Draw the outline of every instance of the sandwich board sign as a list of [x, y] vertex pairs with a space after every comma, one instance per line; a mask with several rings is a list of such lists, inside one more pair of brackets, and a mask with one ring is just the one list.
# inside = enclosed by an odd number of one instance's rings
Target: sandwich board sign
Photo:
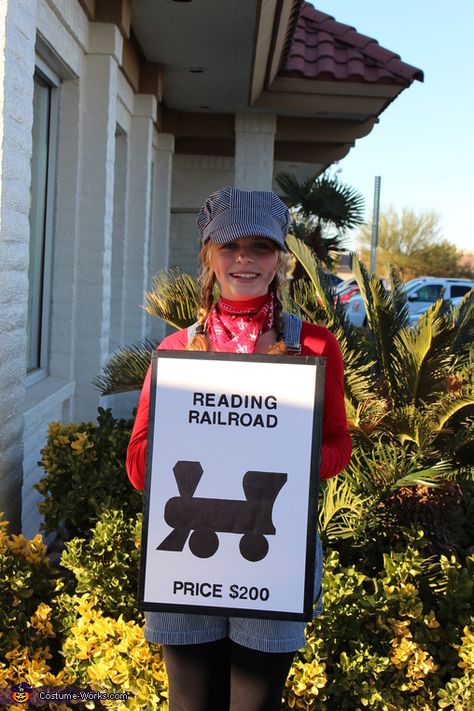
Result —
[[139, 609], [296, 620], [310, 620], [312, 615], [317, 522], [317, 508], [325, 357], [260, 356], [163, 350], [154, 352], [152, 364], [144, 512], [138, 603]]

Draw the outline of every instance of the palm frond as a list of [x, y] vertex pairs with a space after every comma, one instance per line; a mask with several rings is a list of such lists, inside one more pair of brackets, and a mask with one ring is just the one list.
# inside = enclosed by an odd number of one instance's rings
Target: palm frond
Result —
[[304, 179], [303, 181], [299, 181], [294, 174], [288, 173], [281, 173], [276, 176], [275, 180], [287, 199], [287, 201], [290, 207], [301, 207], [306, 213], [308, 206], [305, 200], [305, 196], [310, 193], [311, 187], [314, 180], [313, 178]]
[[364, 200], [362, 195], [352, 187], [341, 182], [337, 177], [317, 176], [299, 182], [293, 173], [280, 173], [276, 178], [276, 182], [287, 197], [290, 206], [299, 208], [305, 216], [312, 216], [316, 218], [318, 224], [334, 225], [339, 231], [344, 231], [363, 223]]
[[368, 390], [369, 395], [361, 398], [355, 401], [345, 397], [346, 412], [348, 423], [352, 436], [370, 443], [373, 435], [379, 433], [385, 419], [388, 415], [387, 410], [387, 402], [382, 398], [373, 396], [372, 383], [368, 383]]
[[199, 296], [198, 280], [176, 268], [158, 272], [154, 279], [152, 289], [145, 294], [145, 310], [151, 315], [161, 319], [177, 329], [185, 328], [191, 325], [196, 321], [197, 307]]
[[287, 236], [287, 245], [291, 252], [305, 270], [315, 291], [316, 298], [322, 306], [327, 314], [331, 316], [334, 310], [334, 305], [335, 289], [324, 279], [323, 270], [319, 266], [316, 258], [311, 249], [304, 242], [293, 235]]
[[465, 295], [465, 296], [458, 306], [452, 312], [453, 336], [452, 349], [457, 356], [461, 356], [465, 361], [473, 352], [474, 334], [474, 288]]
[[93, 379], [92, 384], [100, 391], [101, 395], [110, 395], [140, 390], [151, 361], [152, 352], [156, 349], [157, 343], [150, 340], [143, 340], [131, 346], [119, 348], [112, 356], [105, 366], [102, 374], [97, 376]]
[[474, 396], [461, 396], [457, 397], [453, 396], [438, 399], [434, 405], [428, 410], [428, 414], [432, 418], [433, 426], [439, 430], [449, 425], [450, 420], [454, 417], [461, 415], [472, 418], [474, 415]]
[[364, 302], [369, 330], [368, 335], [376, 356], [378, 374], [384, 387], [393, 401], [397, 401], [398, 381], [393, 372], [391, 359], [394, 348], [394, 341], [401, 329], [406, 326], [408, 320], [406, 299], [403, 295], [401, 284], [396, 274], [392, 272], [393, 295], [388, 292], [381, 281], [375, 274], [370, 276], [364, 266], [354, 253], [352, 257], [352, 270], [359, 286], [361, 296]]
[[419, 452], [411, 450], [407, 451], [396, 442], [379, 439], [368, 452], [366, 448], [359, 446], [354, 449], [350, 462], [346, 470], [347, 477], [354, 491], [363, 497], [369, 497], [381, 501], [402, 486], [439, 486], [446, 480], [453, 468], [452, 462], [443, 461], [431, 466], [426, 466], [426, 460]]
[[395, 336], [390, 361], [390, 365], [396, 385], [396, 398], [400, 404], [430, 402], [436, 399], [446, 388], [446, 378], [452, 367], [454, 360], [451, 346], [453, 335], [446, 318], [439, 316], [443, 300], [438, 300], [427, 312], [421, 315], [416, 325], [412, 328], [404, 328]]
[[395, 314], [398, 320], [398, 330], [409, 325], [408, 316], [409, 315], [408, 302], [405, 284], [401, 281], [400, 274], [397, 269], [391, 267], [390, 274], [391, 296]]
[[313, 284], [305, 279], [297, 279], [292, 285], [292, 298], [288, 306], [291, 312], [312, 323], [320, 323], [327, 326], [328, 320], [327, 312], [324, 308], [318, 301], [317, 294]]
[[293, 236], [289, 236], [287, 243], [290, 250], [303, 267], [309, 278], [309, 283], [296, 283], [293, 293], [293, 299], [297, 312], [309, 321], [323, 323], [332, 331], [339, 343], [345, 367], [345, 381], [346, 395], [355, 404], [373, 396], [374, 383], [373, 372], [373, 364], [367, 361], [366, 349], [362, 346], [359, 335], [347, 319], [344, 306], [335, 297], [335, 291], [311, 250], [305, 243]]
[[353, 491], [348, 481], [341, 475], [322, 483], [319, 512], [319, 531], [329, 540], [352, 538], [356, 537], [365, 526], [366, 518], [366, 501]]

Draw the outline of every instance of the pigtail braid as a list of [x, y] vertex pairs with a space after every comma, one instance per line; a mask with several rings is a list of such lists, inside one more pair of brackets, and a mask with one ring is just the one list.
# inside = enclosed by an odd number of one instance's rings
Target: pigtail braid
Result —
[[274, 299], [274, 329], [276, 333], [276, 343], [268, 349], [267, 354], [274, 355], [283, 355], [287, 353], [287, 346], [284, 339], [284, 316], [283, 303], [281, 297], [281, 290], [286, 277], [286, 263], [282, 254], [275, 275], [269, 286], [269, 290], [273, 293]]
[[195, 351], [209, 351], [209, 343], [204, 332], [205, 323], [214, 305], [214, 296], [215, 276], [211, 264], [211, 243], [207, 242], [202, 248], [200, 254], [201, 272], [199, 277], [200, 289], [200, 293], [197, 316], [197, 321], [196, 334], [188, 345], [186, 350]]

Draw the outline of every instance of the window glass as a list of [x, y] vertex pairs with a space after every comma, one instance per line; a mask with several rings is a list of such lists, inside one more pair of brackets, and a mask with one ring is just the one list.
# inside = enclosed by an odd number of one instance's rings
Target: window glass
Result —
[[414, 293], [418, 293], [418, 301], [430, 302], [434, 302], [440, 298], [442, 294], [444, 287], [439, 284], [428, 284], [420, 288]]
[[471, 290], [473, 287], [462, 285], [451, 285], [451, 298], [460, 297], [464, 296], [467, 292]]
[[49, 308], [51, 277], [52, 238], [53, 182], [52, 178], [54, 169], [56, 125], [57, 116], [55, 96], [56, 88], [37, 72], [34, 79], [31, 176], [31, 188], [29, 220], [30, 226], [30, 248], [27, 341], [27, 371], [30, 373], [41, 368], [47, 368], [49, 337]]

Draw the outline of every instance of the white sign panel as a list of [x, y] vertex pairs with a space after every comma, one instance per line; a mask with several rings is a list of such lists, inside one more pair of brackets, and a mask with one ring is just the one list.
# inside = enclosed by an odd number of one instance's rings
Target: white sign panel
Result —
[[233, 354], [157, 351], [153, 360], [147, 457], [147, 474], [139, 594], [139, 609], [195, 612], [288, 619], [310, 619], [312, 610], [322, 407], [325, 359], [313, 357], [242, 356]]

